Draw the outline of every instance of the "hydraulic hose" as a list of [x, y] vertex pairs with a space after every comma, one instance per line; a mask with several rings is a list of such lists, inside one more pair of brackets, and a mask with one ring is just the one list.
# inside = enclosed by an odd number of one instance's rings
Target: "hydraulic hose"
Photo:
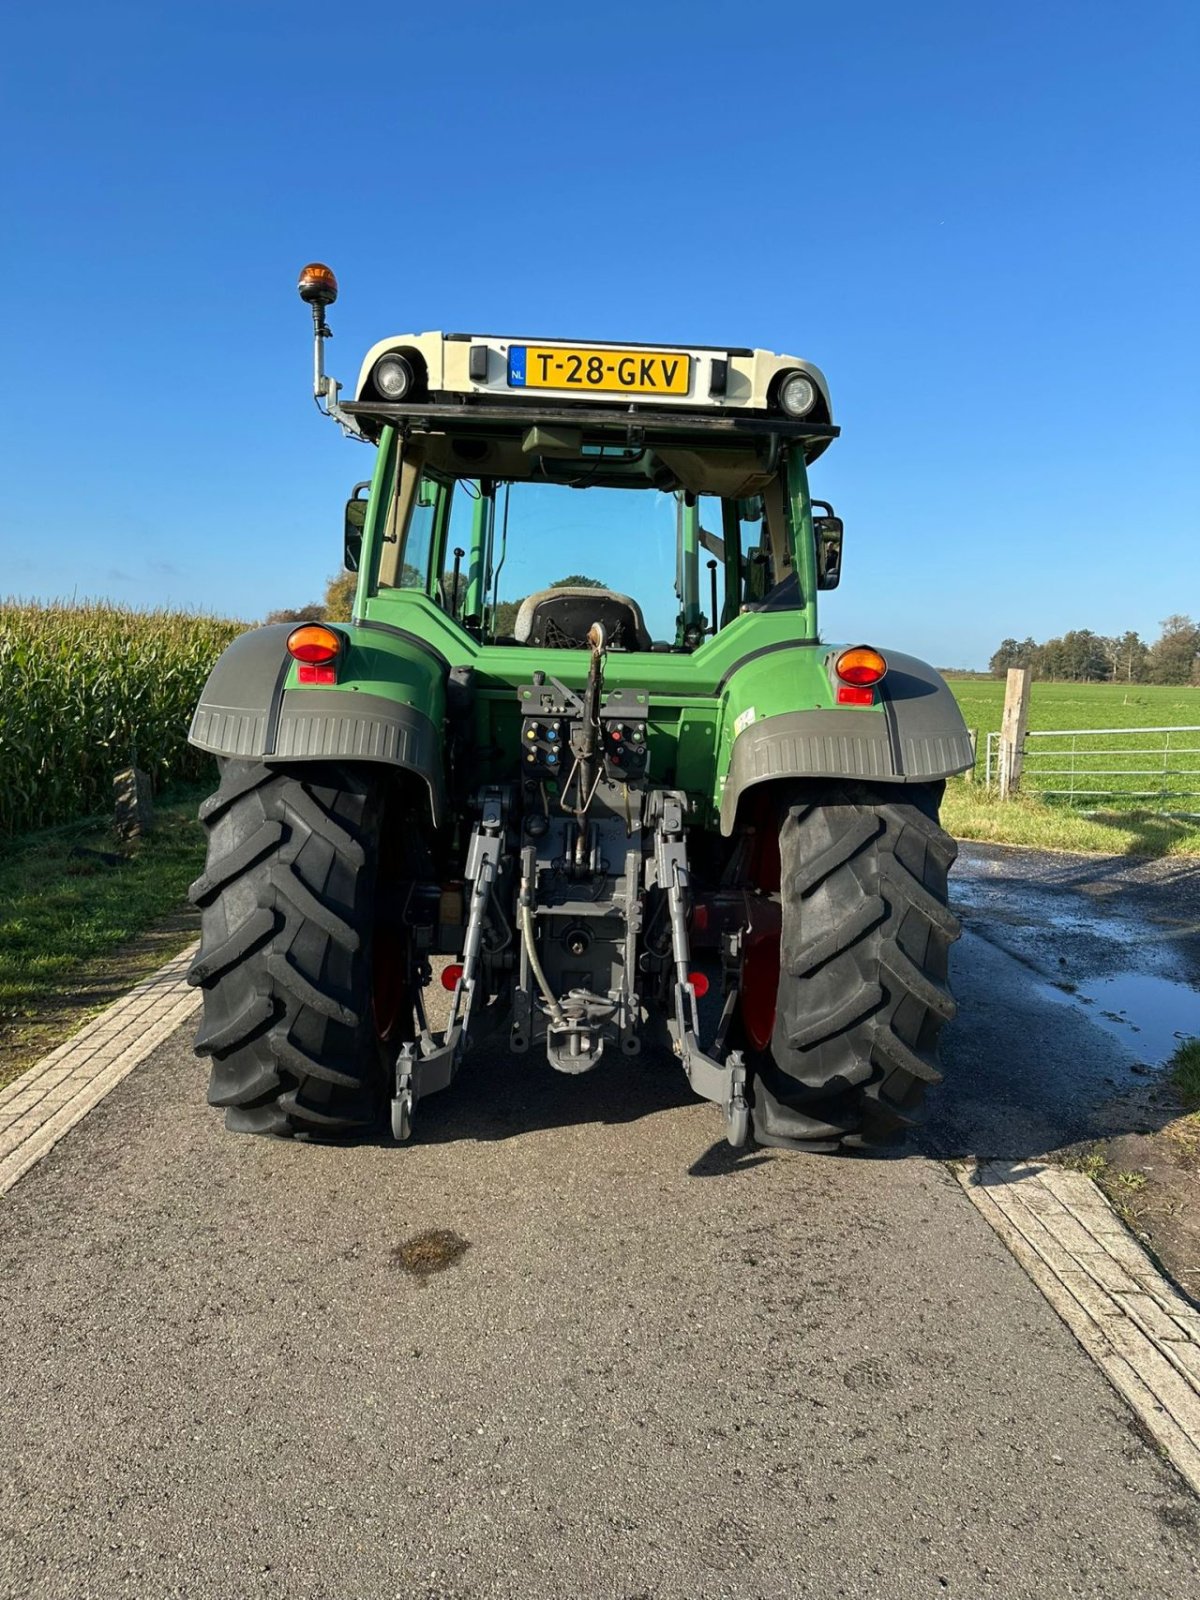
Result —
[[519, 907], [519, 922], [522, 939], [534, 978], [549, 1008], [554, 1021], [559, 1024], [565, 1024], [566, 1019], [557, 998], [553, 994], [536, 950], [533, 923], [532, 906], [523, 902]]

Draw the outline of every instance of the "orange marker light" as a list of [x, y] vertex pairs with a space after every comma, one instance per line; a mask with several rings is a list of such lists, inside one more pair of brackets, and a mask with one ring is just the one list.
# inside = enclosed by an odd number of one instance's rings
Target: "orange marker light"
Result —
[[310, 263], [301, 270], [297, 286], [300, 297], [307, 303], [326, 307], [336, 301], [338, 293], [337, 281], [332, 269], [321, 263]]
[[290, 655], [298, 661], [313, 664], [324, 664], [333, 661], [341, 651], [343, 640], [340, 634], [322, 624], [305, 624], [296, 628], [289, 634], [286, 647]]
[[888, 671], [886, 659], [877, 651], [867, 646], [856, 646], [842, 652], [835, 661], [834, 668], [837, 677], [844, 683], [863, 687], [872, 686], [881, 681]]

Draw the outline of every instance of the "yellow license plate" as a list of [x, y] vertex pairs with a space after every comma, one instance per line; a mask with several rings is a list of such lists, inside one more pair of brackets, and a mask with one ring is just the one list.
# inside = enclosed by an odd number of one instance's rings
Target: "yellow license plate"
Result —
[[507, 377], [509, 387], [541, 388], [654, 395], [686, 395], [690, 384], [690, 356], [677, 352], [645, 350], [593, 350], [538, 346], [513, 346], [509, 347]]

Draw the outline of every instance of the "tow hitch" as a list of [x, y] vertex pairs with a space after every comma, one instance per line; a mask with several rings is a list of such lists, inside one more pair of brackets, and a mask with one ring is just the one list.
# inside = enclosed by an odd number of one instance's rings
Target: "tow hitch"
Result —
[[[672, 1040], [694, 1093], [720, 1106], [725, 1115], [727, 1141], [734, 1149], [744, 1146], [748, 1135], [750, 1111], [747, 1090], [747, 1076], [741, 1050], [731, 1050], [724, 1064], [701, 1049], [697, 995], [690, 975], [691, 959], [687, 924], [688, 864], [683, 819], [685, 796], [667, 791], [660, 796], [655, 831], [654, 873], [657, 885], [666, 893], [672, 944], [674, 1013], [668, 1022]], [[718, 1039], [723, 1038], [730, 1011], [726, 1006]]]
[[498, 790], [485, 793], [481, 818], [473, 830], [465, 877], [472, 886], [463, 952], [462, 969], [454, 989], [448, 1025], [440, 1039], [429, 1031], [422, 1009], [418, 1038], [401, 1044], [395, 1068], [395, 1089], [391, 1104], [391, 1124], [394, 1137], [401, 1142], [411, 1137], [415, 1102], [450, 1085], [465, 1051], [473, 1004], [479, 982], [484, 919], [499, 868], [504, 839], [504, 801]]

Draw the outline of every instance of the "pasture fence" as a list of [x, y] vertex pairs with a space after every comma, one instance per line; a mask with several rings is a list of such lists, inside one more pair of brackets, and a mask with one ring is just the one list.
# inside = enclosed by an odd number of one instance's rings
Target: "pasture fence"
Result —
[[[1183, 805], [1200, 799], [1200, 724], [1149, 728], [1110, 728], [1024, 731], [1021, 742], [1020, 781], [1023, 792], [1068, 804], [1120, 804], [1195, 807]], [[1000, 789], [1006, 752], [1003, 732], [988, 732], [985, 765], [985, 787]]]

